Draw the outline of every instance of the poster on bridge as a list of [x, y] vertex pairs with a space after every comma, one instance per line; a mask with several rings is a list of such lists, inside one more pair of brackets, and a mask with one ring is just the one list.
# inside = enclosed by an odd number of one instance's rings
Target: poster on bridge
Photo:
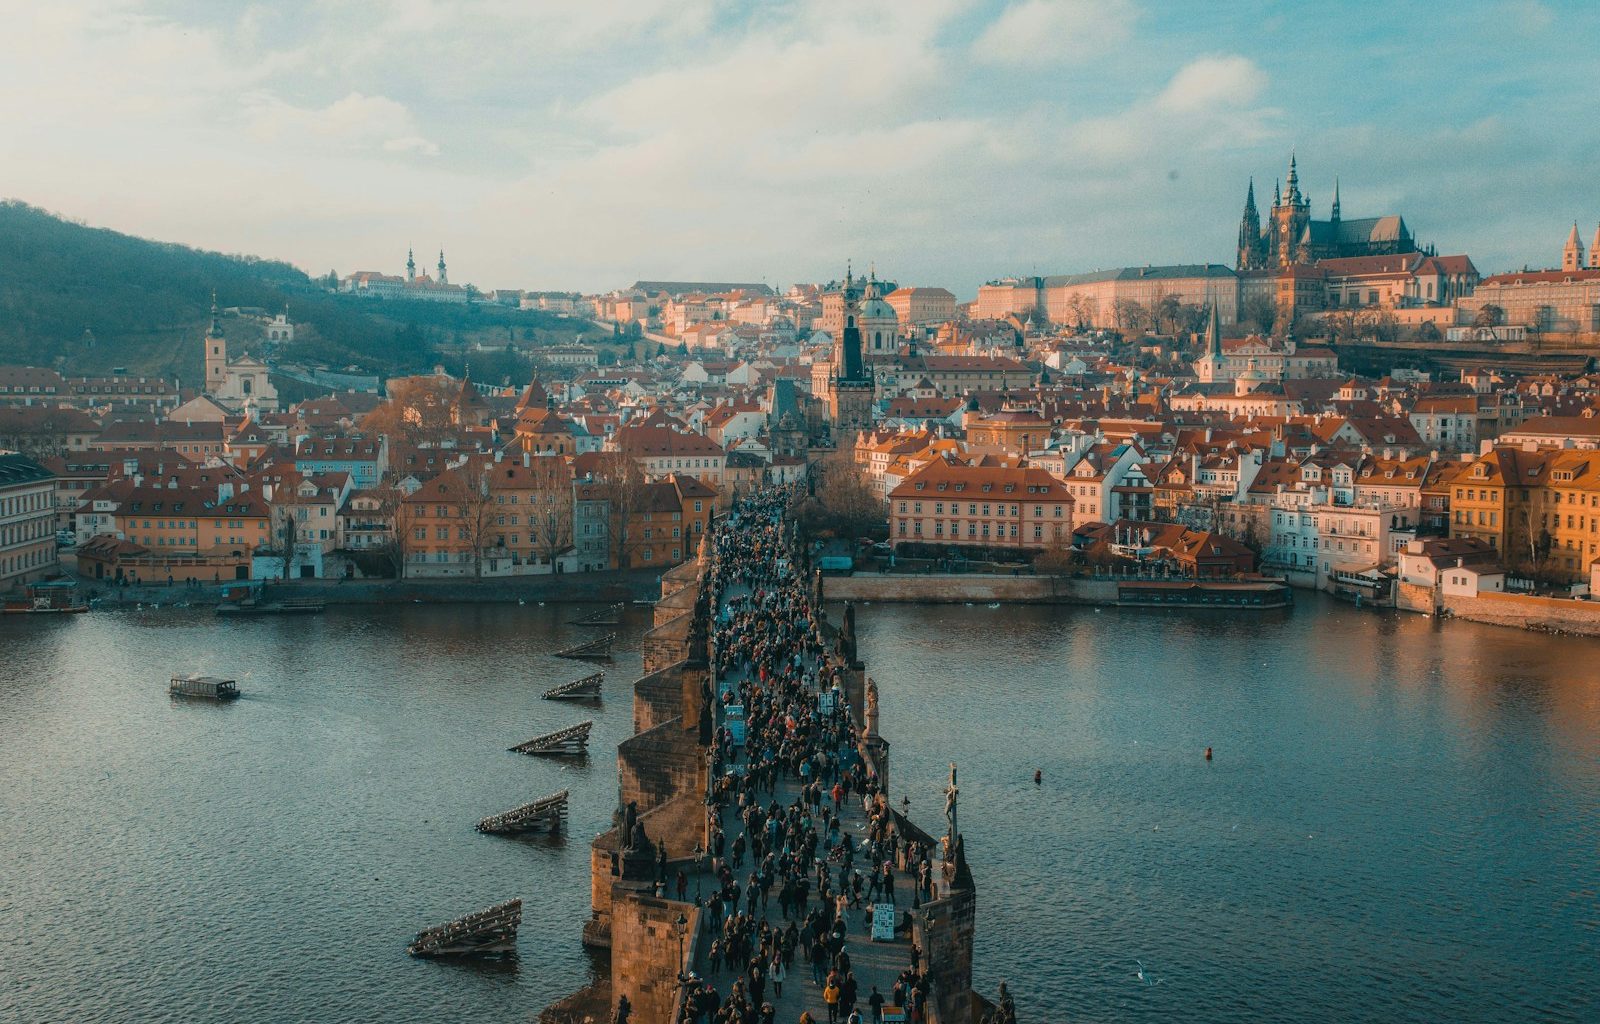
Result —
[[894, 903], [879, 903], [874, 905], [872, 921], [871, 940], [875, 942], [885, 941], [894, 942], [896, 909]]
[[744, 705], [727, 705], [724, 710], [725, 722], [735, 745], [744, 745], [746, 738], [746, 731], [745, 710]]

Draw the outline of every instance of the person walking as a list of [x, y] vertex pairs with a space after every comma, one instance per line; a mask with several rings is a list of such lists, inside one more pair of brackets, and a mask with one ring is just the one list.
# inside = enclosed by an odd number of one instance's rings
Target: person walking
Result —
[[839, 1009], [841, 994], [840, 987], [835, 976], [830, 975], [823, 991], [824, 1000], [827, 1008], [829, 1024], [839, 1024]]
[[781, 1000], [783, 984], [786, 978], [786, 972], [781, 955], [774, 955], [769, 967], [768, 976], [773, 985], [775, 998]]

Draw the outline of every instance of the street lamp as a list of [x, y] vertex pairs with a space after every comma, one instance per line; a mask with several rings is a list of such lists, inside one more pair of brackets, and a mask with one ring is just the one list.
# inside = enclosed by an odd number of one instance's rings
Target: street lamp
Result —
[[679, 949], [678, 966], [678, 980], [682, 985], [687, 979], [684, 962], [684, 946], [688, 925], [688, 919], [681, 911], [675, 922], [677, 933]]
[[697, 843], [693, 853], [696, 870], [696, 905], [699, 907], [702, 893], [702, 876], [704, 869], [704, 862], [705, 850], [702, 844]]

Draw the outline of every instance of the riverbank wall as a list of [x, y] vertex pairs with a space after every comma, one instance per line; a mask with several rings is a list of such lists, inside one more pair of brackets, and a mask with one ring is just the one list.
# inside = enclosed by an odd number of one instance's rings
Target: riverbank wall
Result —
[[[297, 599], [320, 601], [328, 605], [483, 603], [515, 603], [519, 601], [626, 602], [657, 597], [663, 575], [657, 570], [615, 570], [595, 572], [477, 580], [294, 580], [269, 583], [263, 590], [268, 600]], [[116, 586], [84, 578], [79, 582], [83, 593], [99, 607], [172, 605], [208, 606], [223, 603], [225, 585], [209, 584], [198, 586], [143, 584], [136, 586]]]
[[1081, 579], [1045, 576], [1017, 576], [966, 574], [900, 575], [880, 575], [860, 573], [850, 576], [824, 577], [823, 590], [826, 600], [932, 604], [944, 603], [1095, 604], [1115, 605], [1118, 600], [1118, 583], [1111, 579]]
[[1450, 616], [1474, 622], [1514, 627], [1543, 632], [1592, 636], [1600, 636], [1600, 603], [1511, 593], [1483, 593], [1476, 596], [1445, 596], [1440, 599], [1441, 612]]

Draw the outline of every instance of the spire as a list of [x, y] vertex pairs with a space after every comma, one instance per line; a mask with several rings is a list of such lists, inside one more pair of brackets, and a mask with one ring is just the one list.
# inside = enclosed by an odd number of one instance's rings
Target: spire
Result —
[[1341, 209], [1338, 178], [1336, 175], [1334, 194], [1331, 211], [1331, 222], [1339, 222], [1341, 215]]
[[1594, 237], [1591, 243], [1589, 257], [1589, 269], [1600, 269], [1600, 226], [1597, 226]]
[[1273, 200], [1273, 207], [1276, 208], [1281, 205], [1282, 201], [1280, 190], [1280, 181], [1275, 178]]
[[1214, 297], [1208, 295], [1209, 312], [1205, 340], [1207, 354], [1218, 358], [1222, 356], [1220, 321], [1217, 304]]
[[1300, 198], [1295, 153], [1292, 149], [1287, 178], [1287, 198], [1290, 203], [1296, 203]]
[[414, 250], [408, 245], [408, 254], [406, 264], [406, 276], [407, 280], [414, 280], [416, 275], [416, 270], [414, 256]]
[[206, 335], [209, 338], [219, 338], [223, 336], [223, 332], [221, 327], [219, 311], [215, 289], [212, 292], [211, 311], [211, 324]]
[[847, 272], [845, 280], [845, 287], [847, 291], [853, 283], [853, 273], [852, 260], [847, 257]]
[[1253, 177], [1251, 177], [1247, 189], [1247, 195], [1239, 231], [1236, 265], [1238, 269], [1256, 269], [1260, 262], [1258, 254], [1261, 236], [1260, 216], [1256, 206], [1253, 188]]
[[1574, 222], [1563, 252], [1562, 270], [1569, 271], [1583, 269], [1583, 247], [1579, 235], [1577, 223]]
[[439, 254], [437, 268], [438, 276], [437, 283], [442, 285], [447, 283], [447, 273], [444, 252], [441, 247]]

